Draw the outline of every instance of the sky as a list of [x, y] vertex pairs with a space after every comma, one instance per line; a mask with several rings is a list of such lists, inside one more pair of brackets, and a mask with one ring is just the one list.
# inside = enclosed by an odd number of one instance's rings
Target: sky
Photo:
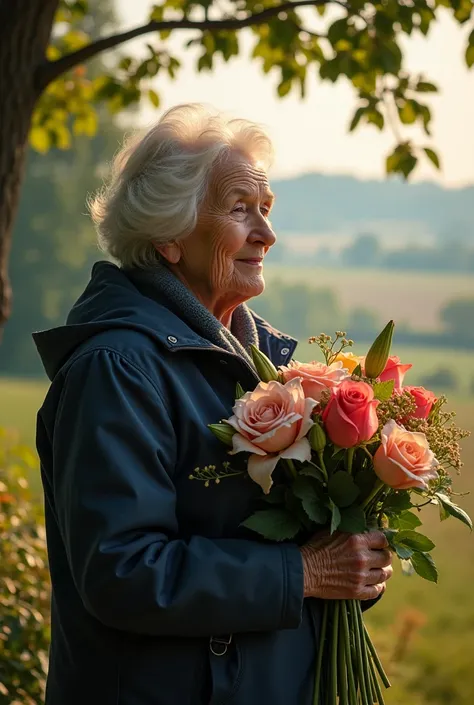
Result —
[[[195, 55], [190, 49], [184, 53], [181, 47], [192, 34], [181, 32], [170, 40], [183, 65], [175, 82], [160, 74], [152, 81], [161, 98], [160, 108], [142, 107], [137, 117], [138, 125], [146, 127], [158, 119], [162, 111], [180, 103], [191, 102], [205, 102], [236, 116], [253, 120], [266, 126], [274, 142], [276, 155], [271, 175], [278, 178], [314, 171], [335, 174], [349, 174], [364, 178], [385, 178], [385, 156], [393, 149], [394, 137], [388, 130], [381, 133], [374, 126], [362, 126], [349, 135], [348, 126], [356, 105], [356, 96], [349, 82], [341, 80], [334, 84], [321, 81], [314, 71], [308, 79], [307, 96], [303, 101], [295, 90], [283, 100], [276, 96], [277, 76], [263, 74], [257, 63], [242, 55], [227, 64], [222, 63], [211, 73], [195, 71]], [[425, 137], [420, 130], [403, 131], [409, 137], [417, 137], [423, 146], [435, 146], [442, 160], [442, 172], [437, 172], [425, 159], [417, 168], [412, 181], [426, 180], [439, 182], [446, 187], [458, 187], [474, 183], [474, 68], [468, 71], [463, 58], [467, 36], [472, 27], [460, 27], [443, 11], [442, 16], [425, 39], [418, 33], [404, 41], [406, 67], [411, 71], [420, 72], [439, 86], [440, 93], [434, 96], [423, 94], [422, 99], [428, 98], [433, 111], [432, 138]], [[144, 24], [152, 0], [118, 0], [117, 5], [124, 29]], [[151, 34], [126, 44], [127, 51], [140, 53], [145, 41], [156, 40]]]

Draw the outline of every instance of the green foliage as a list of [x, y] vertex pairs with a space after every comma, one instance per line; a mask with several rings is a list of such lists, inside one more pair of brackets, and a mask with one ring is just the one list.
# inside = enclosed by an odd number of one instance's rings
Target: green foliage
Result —
[[[41, 153], [53, 146], [63, 149], [69, 148], [73, 134], [93, 135], [97, 127], [99, 105], [106, 105], [111, 112], [116, 112], [147, 98], [156, 109], [160, 104], [160, 96], [151, 85], [151, 80], [164, 73], [174, 79], [179, 73], [180, 62], [165, 42], [185, 27], [195, 33], [184, 44], [183, 51], [194, 50], [196, 71], [212, 71], [218, 59], [226, 62], [240, 54], [239, 32], [249, 26], [254, 40], [250, 55], [265, 73], [275, 75], [277, 95], [282, 98], [296, 90], [304, 97], [309, 76], [316, 70], [322, 79], [333, 82], [343, 79], [351, 84], [358, 104], [348, 129], [355, 130], [363, 122], [381, 130], [396, 120], [400, 126], [417, 124], [426, 135], [430, 135], [431, 110], [421, 99], [426, 94], [436, 92], [437, 87], [423, 76], [409, 74], [404, 67], [403, 38], [416, 32], [427, 34], [438, 18], [441, 6], [450, 11], [459, 25], [467, 22], [472, 14], [473, 0], [444, 0], [431, 6], [424, 0], [408, 4], [368, 2], [336, 3], [337, 13], [325, 13], [326, 7], [333, 4], [332, 0], [301, 10], [297, 1], [279, 13], [280, 0], [238, 0], [232, 4], [233, 12], [215, 0], [166, 0], [150, 5], [148, 18], [139, 34], [151, 34], [152, 40], [143, 40], [147, 53], [139, 58], [125, 54], [117, 56], [111, 67], [94, 75], [82, 62], [99, 50], [90, 52], [86, 48], [96, 39], [87, 22], [98, 8], [95, 2], [62, 0], [57, 13], [47, 57], [53, 63], [71, 55], [75, 58], [67, 64], [70, 69], [47, 87], [37, 106], [30, 135], [31, 145]], [[439, 168], [439, 158], [431, 147], [422, 147], [401, 137], [396, 124], [394, 130], [397, 143], [386, 164], [387, 172], [409, 176], [422, 155]], [[465, 55], [467, 66], [474, 64], [474, 39], [471, 33]], [[121, 45], [119, 37], [112, 45]], [[315, 31], [322, 24], [324, 31]]]
[[456, 518], [470, 528], [471, 532], [473, 528], [473, 524], [471, 519], [467, 513], [453, 502], [448, 496], [442, 493], [436, 493], [440, 510], [440, 516], [441, 520], [446, 520], [450, 515]]
[[438, 578], [438, 572], [433, 560], [429, 553], [418, 552], [414, 552], [410, 559], [410, 561], [417, 574], [421, 577], [429, 581], [437, 583]]
[[292, 489], [293, 493], [301, 502], [304, 510], [311, 521], [321, 525], [327, 522], [329, 514], [323, 497], [318, 485], [310, 476], [299, 476], [293, 484]]
[[282, 508], [269, 509], [257, 511], [242, 523], [242, 526], [258, 533], [268, 540], [277, 541], [282, 541], [294, 538], [300, 530], [301, 526], [297, 517], [292, 513]]
[[455, 299], [447, 303], [443, 308], [441, 312], [441, 319], [444, 325], [449, 332], [454, 335], [461, 335], [465, 336], [468, 330], [474, 339], [474, 298], [463, 297]]
[[47, 670], [47, 657], [49, 642], [49, 578], [43, 522], [39, 508], [31, 501], [26, 475], [38, 471], [36, 457], [30, 449], [19, 444], [15, 434], [0, 428], [0, 559], [1, 566], [0, 591], [0, 638], [2, 645], [0, 652], [0, 705], [35, 705], [42, 700]]
[[340, 508], [344, 508], [349, 506], [356, 500], [360, 493], [360, 491], [351, 475], [344, 471], [340, 471], [335, 473], [329, 478], [328, 487], [329, 496], [334, 503]]

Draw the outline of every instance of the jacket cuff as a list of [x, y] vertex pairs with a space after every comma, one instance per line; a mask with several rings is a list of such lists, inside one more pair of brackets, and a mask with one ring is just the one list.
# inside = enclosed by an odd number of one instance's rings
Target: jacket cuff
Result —
[[294, 544], [281, 544], [283, 566], [284, 584], [284, 590], [282, 606], [282, 629], [297, 629], [301, 624], [304, 599], [304, 586], [303, 563], [301, 554], [299, 548]]

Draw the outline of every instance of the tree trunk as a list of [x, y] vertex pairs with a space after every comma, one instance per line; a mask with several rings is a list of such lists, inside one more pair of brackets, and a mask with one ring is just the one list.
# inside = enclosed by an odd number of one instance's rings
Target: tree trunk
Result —
[[54, 17], [60, 0], [0, 0], [0, 331], [10, 314], [12, 297], [8, 274], [8, 264], [14, 219], [17, 211], [23, 178], [31, 119], [36, 102], [42, 90], [39, 72], [45, 57]]

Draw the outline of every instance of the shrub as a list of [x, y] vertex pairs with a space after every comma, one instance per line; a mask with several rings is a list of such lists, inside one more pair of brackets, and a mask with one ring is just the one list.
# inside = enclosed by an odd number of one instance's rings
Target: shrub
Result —
[[36, 455], [28, 448], [20, 445], [14, 433], [0, 428], [0, 641], [0, 705], [35, 705], [42, 703], [47, 670], [47, 655], [49, 643], [49, 611], [50, 587], [42, 509], [32, 499], [25, 475], [37, 468]]
[[448, 390], [456, 390], [458, 386], [458, 380], [455, 373], [450, 368], [440, 368], [430, 374], [426, 375], [420, 379], [420, 384], [429, 389], [429, 388]]

